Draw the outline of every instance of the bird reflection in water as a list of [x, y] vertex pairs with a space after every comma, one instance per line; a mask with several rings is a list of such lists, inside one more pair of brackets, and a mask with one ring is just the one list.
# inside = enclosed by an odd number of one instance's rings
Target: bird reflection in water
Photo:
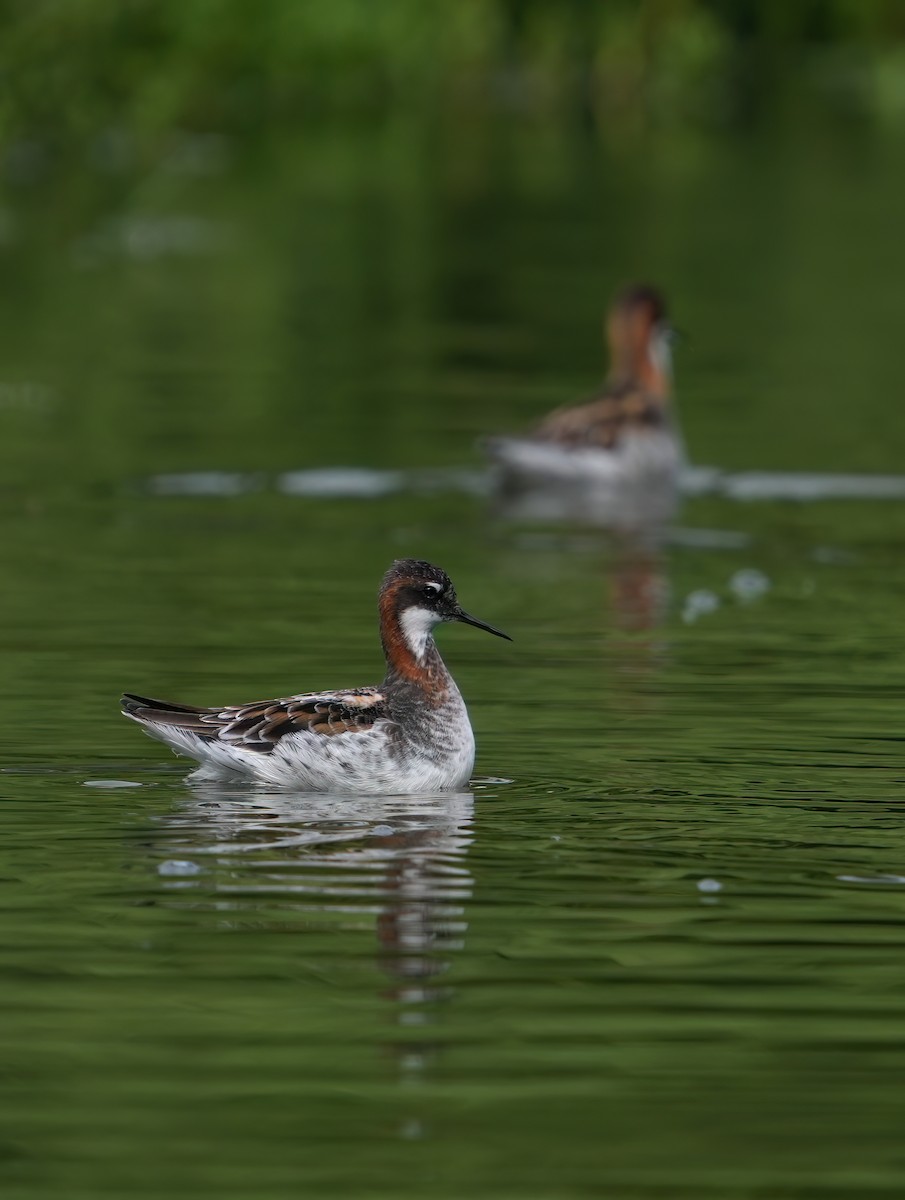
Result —
[[669, 597], [669, 586], [664, 552], [657, 547], [628, 539], [621, 539], [612, 542], [607, 548], [604, 556], [607, 584], [607, 606], [613, 630], [633, 634], [651, 631], [662, 625], [667, 613]]
[[648, 709], [652, 701], [646, 683], [664, 668], [669, 658], [669, 640], [661, 630], [668, 613], [670, 588], [665, 555], [657, 548], [626, 540], [612, 545], [604, 560], [606, 573], [604, 610], [609, 632], [606, 643], [609, 670], [622, 682], [623, 701], [632, 709]]
[[[194, 882], [214, 891], [217, 906], [228, 895], [230, 909], [279, 908], [281, 929], [294, 917], [339, 916], [340, 930], [357, 931], [376, 914], [376, 962], [393, 984], [379, 993], [393, 1005], [393, 1021], [402, 1028], [429, 1024], [432, 1018], [427, 1008], [452, 994], [437, 983], [450, 966], [449, 954], [462, 948], [467, 927], [465, 906], [474, 884], [465, 859], [473, 838], [474, 796], [470, 793], [443, 793], [421, 796], [336, 796], [281, 792], [260, 786], [204, 784], [193, 787], [190, 802], [166, 818], [170, 863], [214, 862]], [[434, 1048], [426, 1040], [393, 1037], [389, 1046], [405, 1078], [417, 1077]]]

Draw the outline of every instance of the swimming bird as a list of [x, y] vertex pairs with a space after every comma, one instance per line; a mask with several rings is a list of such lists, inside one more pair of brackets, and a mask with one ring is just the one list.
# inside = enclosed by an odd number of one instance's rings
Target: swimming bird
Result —
[[670, 515], [675, 505], [678, 476], [683, 460], [682, 444], [671, 403], [672, 383], [671, 331], [662, 294], [652, 286], [634, 285], [617, 294], [603, 326], [610, 353], [610, 370], [600, 394], [585, 403], [559, 408], [545, 417], [528, 437], [493, 437], [484, 444], [489, 455], [500, 467], [502, 492], [560, 487], [579, 489], [573, 496], [585, 504], [591, 515], [620, 517], [626, 521]]
[[202, 763], [192, 777], [197, 780], [249, 776], [266, 783], [317, 792], [412, 794], [460, 789], [469, 781], [475, 758], [475, 740], [464, 701], [435, 644], [432, 630], [441, 622], [463, 622], [511, 641], [504, 632], [467, 614], [461, 607], [448, 574], [425, 561], [407, 559], [395, 561], [383, 578], [378, 600], [380, 635], [386, 662], [386, 675], [381, 686], [317, 692], [224, 707], [200, 708], [127, 694], [122, 697], [122, 712], [179, 753]]

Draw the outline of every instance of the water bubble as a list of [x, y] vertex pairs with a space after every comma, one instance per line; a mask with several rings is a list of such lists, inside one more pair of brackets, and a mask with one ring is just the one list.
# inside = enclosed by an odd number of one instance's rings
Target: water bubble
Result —
[[189, 860], [169, 860], [160, 863], [157, 869], [159, 874], [163, 876], [187, 876], [200, 874], [203, 871], [201, 866]]
[[381, 824], [376, 826], [372, 830], [373, 836], [382, 837], [394, 836], [395, 830], [393, 826], [386, 824]]
[[747, 603], [758, 599], [770, 589], [771, 583], [767, 575], [755, 568], [744, 568], [735, 572], [730, 579], [728, 585], [729, 589], [741, 603]]
[[720, 892], [723, 888], [723, 884], [718, 880], [711, 878], [704, 878], [697, 881], [696, 886], [700, 892], [709, 893]]
[[682, 612], [682, 619], [684, 623], [689, 624], [694, 622], [701, 616], [715, 612], [720, 607], [720, 599], [714, 592], [707, 589], [697, 589], [689, 593], [685, 600]]

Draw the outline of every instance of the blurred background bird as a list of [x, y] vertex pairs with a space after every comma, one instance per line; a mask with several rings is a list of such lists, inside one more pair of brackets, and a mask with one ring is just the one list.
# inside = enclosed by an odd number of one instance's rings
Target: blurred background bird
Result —
[[483, 445], [498, 467], [498, 491], [506, 506], [522, 515], [586, 517], [607, 524], [622, 525], [667, 520], [676, 507], [678, 477], [683, 459], [682, 443], [672, 403], [672, 331], [662, 294], [653, 286], [638, 284], [623, 289], [614, 299], [603, 325], [609, 351], [610, 369], [601, 391], [589, 401], [553, 410], [528, 436], [489, 438]]

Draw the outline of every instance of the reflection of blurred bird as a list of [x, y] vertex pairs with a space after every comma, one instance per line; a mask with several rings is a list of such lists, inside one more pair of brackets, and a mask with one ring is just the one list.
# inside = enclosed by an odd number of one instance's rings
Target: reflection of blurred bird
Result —
[[605, 330], [610, 352], [610, 371], [601, 394], [586, 403], [558, 409], [544, 419], [529, 438], [489, 438], [486, 449], [500, 466], [503, 495], [534, 489], [578, 488], [583, 491], [574, 497], [588, 512], [572, 514], [624, 520], [662, 518], [672, 513], [682, 455], [681, 442], [670, 406], [671, 382], [671, 331], [661, 293], [648, 286], [632, 286], [617, 296], [607, 316]]
[[[642, 546], [629, 546], [611, 562], [609, 577], [609, 607], [613, 627], [629, 634], [654, 630], [663, 622], [669, 598], [669, 588], [664, 562], [658, 554]], [[625, 643], [639, 649], [645, 644], [637, 639]]]
[[399, 560], [386, 573], [379, 594], [380, 633], [388, 669], [382, 686], [309, 694], [221, 708], [195, 708], [127, 694], [122, 699], [123, 712], [177, 751], [202, 762], [195, 778], [213, 778], [238, 774], [306, 790], [363, 794], [406, 794], [459, 789], [467, 783], [474, 763], [475, 743], [465, 704], [435, 645], [431, 631], [440, 622], [462, 621], [509, 640], [508, 635], [468, 615], [461, 607], [447, 573], [423, 561]]

